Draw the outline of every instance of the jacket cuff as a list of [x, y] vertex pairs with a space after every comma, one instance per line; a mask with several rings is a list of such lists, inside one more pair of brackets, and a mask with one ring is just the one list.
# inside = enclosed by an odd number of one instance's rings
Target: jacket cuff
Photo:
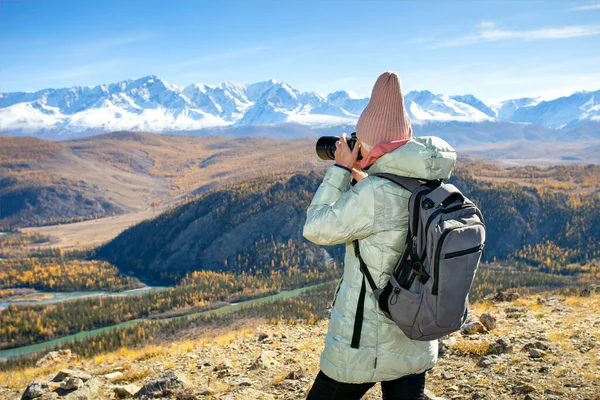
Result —
[[346, 167], [336, 163], [336, 164], [333, 165], [336, 166], [345, 170], [349, 172], [351, 172], [351, 170], [350, 169]]

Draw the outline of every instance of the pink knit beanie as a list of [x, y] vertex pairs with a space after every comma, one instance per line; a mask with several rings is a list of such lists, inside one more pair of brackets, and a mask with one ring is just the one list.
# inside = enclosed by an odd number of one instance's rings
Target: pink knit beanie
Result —
[[357, 137], [360, 141], [375, 147], [379, 143], [403, 140], [409, 140], [412, 136], [412, 131], [410, 119], [404, 107], [404, 101], [401, 89], [401, 84], [398, 75], [394, 72], [384, 72], [377, 80], [374, 86], [370, 100], [367, 106], [363, 111], [358, 121], [356, 129]]

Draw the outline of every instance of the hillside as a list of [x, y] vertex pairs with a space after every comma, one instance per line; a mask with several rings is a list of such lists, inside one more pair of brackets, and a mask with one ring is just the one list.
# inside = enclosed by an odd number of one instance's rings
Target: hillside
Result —
[[[127, 132], [117, 132], [83, 139], [53, 142], [32, 138], [16, 138], [0, 135], [0, 230], [18, 227], [47, 226], [39, 231], [51, 236], [53, 245], [68, 247], [98, 245], [111, 239], [124, 229], [140, 221], [151, 218], [186, 199], [222, 184], [244, 180], [254, 176], [276, 173], [292, 174], [296, 172], [323, 169], [329, 164], [318, 159], [314, 154], [314, 139], [305, 138], [289, 140], [265, 138], [283, 132], [272, 126], [254, 126], [211, 131], [214, 135], [230, 133], [237, 137], [196, 137]], [[574, 141], [556, 146], [556, 142], [526, 144], [526, 138], [539, 141], [548, 136], [544, 128], [522, 124], [511, 138], [499, 123], [477, 124], [467, 127], [460, 123], [447, 123], [445, 128], [453, 132], [447, 139], [453, 143], [457, 142], [462, 162], [464, 150], [475, 156], [486, 156], [505, 164], [536, 163], [540, 164], [593, 162], [597, 154], [597, 145], [581, 137]], [[415, 134], [442, 134], [432, 125], [415, 125]], [[482, 144], [472, 138], [484, 135], [490, 143]], [[323, 129], [320, 134], [339, 134], [339, 130]], [[295, 134], [300, 138], [303, 134], [300, 128]], [[473, 128], [479, 132], [473, 137]], [[596, 131], [591, 129], [585, 136]]]
[[[180, 196], [198, 193], [222, 183], [242, 180], [254, 175], [317, 168], [321, 161], [314, 154], [312, 141], [305, 139], [287, 141], [259, 138], [232, 139], [219, 137], [201, 138], [155, 135], [144, 133], [117, 132], [79, 140], [52, 142], [31, 138], [16, 138], [0, 136], [0, 228], [46, 225], [100, 218], [120, 214], [140, 213], [137, 221], [152, 216], [147, 211], [157, 208], [161, 210], [180, 200]], [[307, 155], [302, 162], [290, 163], [289, 159], [298, 159], [302, 153]]]
[[324, 263], [329, 264], [329, 258], [340, 258], [341, 250], [339, 246], [328, 252], [302, 238], [302, 227], [310, 200], [320, 181], [318, 174], [312, 173], [308, 175], [295, 175], [290, 179], [283, 177], [263, 177], [209, 192], [199, 198], [127, 230], [97, 251], [97, 256], [109, 260], [123, 271], [132, 272], [146, 279], [160, 276], [168, 280], [195, 270], [242, 272], [258, 271], [265, 273], [294, 266], [304, 271]]
[[[19, 399], [24, 393], [51, 396], [53, 390], [65, 399], [84, 398], [108, 399], [134, 397], [138, 398], [217, 399], [297, 399], [305, 397], [318, 371], [319, 355], [323, 347], [327, 321], [284, 319], [267, 321], [263, 318], [252, 318], [234, 323], [234, 329], [212, 324], [193, 328], [173, 336], [156, 338], [152, 345], [90, 357], [73, 353], [69, 350], [49, 354], [34, 367], [22, 370], [0, 373], [0, 396], [8, 400]], [[537, 296], [523, 297], [508, 302], [490, 300], [474, 304], [471, 310], [471, 321], [477, 321], [485, 313], [485, 327], [477, 323], [480, 333], [463, 332], [453, 334], [440, 342], [440, 355], [436, 367], [428, 373], [426, 389], [428, 395], [439, 400], [454, 399], [558, 399], [596, 400], [600, 389], [600, 294], [593, 294], [588, 297], [565, 297], [546, 292]], [[370, 400], [382, 398], [377, 385], [363, 398]]]
[[[269, 270], [273, 256], [275, 265], [282, 265], [284, 254], [276, 255], [272, 252], [284, 244], [290, 244], [296, 249], [310, 248], [311, 254], [317, 251], [301, 236], [306, 209], [321, 180], [321, 174], [312, 173], [273, 180], [260, 179], [210, 192], [184, 205], [129, 229], [98, 250], [97, 254], [126, 272], [132, 271], [141, 276], [162, 274], [165, 278], [180, 276], [193, 270], [242, 271], [265, 268]], [[539, 266], [541, 261], [533, 249], [551, 245], [564, 249], [571, 249], [564, 261], [571, 263], [586, 263], [600, 255], [600, 212], [597, 205], [600, 200], [597, 179], [600, 174], [600, 166], [574, 167], [500, 169], [490, 164], [466, 164], [450, 180], [479, 205], [486, 219], [488, 238], [485, 261], [523, 259], [527, 265]], [[300, 250], [289, 262], [298, 264], [314, 258]], [[517, 257], [519, 250], [528, 254]], [[503, 175], [511, 178], [501, 181]]]

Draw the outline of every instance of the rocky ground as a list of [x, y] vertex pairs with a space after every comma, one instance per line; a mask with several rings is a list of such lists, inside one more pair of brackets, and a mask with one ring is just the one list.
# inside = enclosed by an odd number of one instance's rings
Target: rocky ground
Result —
[[[255, 321], [250, 325], [231, 332], [215, 332], [212, 337], [199, 339], [180, 338], [175, 342], [118, 352], [89, 359], [82, 359], [68, 352], [49, 354], [36, 368], [0, 374], [0, 399], [117, 399], [121, 398], [232, 399], [304, 399], [318, 369], [318, 361], [327, 325], [326, 320], [316, 324], [272, 325]], [[592, 294], [585, 297], [567, 297], [544, 295], [522, 298], [501, 295], [473, 306], [470, 322], [462, 330], [440, 341], [440, 356], [437, 366], [428, 373], [427, 387], [430, 398], [463, 399], [600, 399], [600, 294]], [[364, 399], [381, 399], [380, 389], [376, 385]]]

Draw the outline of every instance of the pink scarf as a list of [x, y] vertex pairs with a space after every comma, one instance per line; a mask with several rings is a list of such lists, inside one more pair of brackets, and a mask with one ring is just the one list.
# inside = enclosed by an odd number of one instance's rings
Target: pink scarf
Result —
[[399, 148], [406, 144], [411, 139], [398, 140], [390, 142], [380, 143], [375, 146], [367, 155], [361, 162], [361, 167], [363, 170], [371, 166], [378, 158]]

